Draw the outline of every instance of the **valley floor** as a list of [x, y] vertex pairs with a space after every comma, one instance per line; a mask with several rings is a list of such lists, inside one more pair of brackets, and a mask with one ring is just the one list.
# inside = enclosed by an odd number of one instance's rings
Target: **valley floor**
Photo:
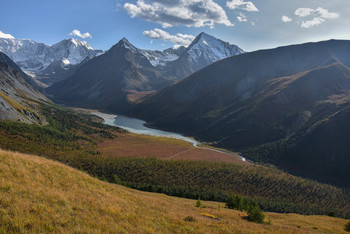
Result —
[[[228, 162], [240, 165], [246, 165], [250, 163], [241, 159], [237, 153], [232, 152], [221, 149], [211, 148], [210, 146], [202, 145], [194, 146], [190, 143], [185, 141], [173, 138], [151, 136], [127, 132], [121, 133], [119, 132], [116, 139], [105, 140], [98, 143], [98, 148], [104, 155], [114, 157], [150, 157], [168, 160], [176, 160], [180, 159], [196, 161]], [[71, 108], [79, 113], [88, 114], [93, 114], [99, 112], [98, 110], [94, 110], [81, 108]], [[102, 119], [96, 120], [103, 123]]]
[[[65, 232], [143, 232], [208, 233], [212, 232], [219, 233], [342, 233], [346, 220], [324, 216], [307, 216], [291, 214], [266, 213], [266, 220], [270, 219], [272, 224], [258, 224], [249, 222], [241, 217], [246, 213], [224, 208], [224, 204], [215, 202], [202, 202], [205, 208], [195, 208], [195, 200], [184, 199], [158, 194], [142, 192], [116, 185], [103, 182], [80, 171], [50, 160], [35, 156], [0, 150], [0, 233], [7, 232]], [[190, 215], [195, 220], [191, 222], [183, 220]], [[209, 218], [214, 215], [217, 219]]]
[[250, 163], [241, 160], [236, 154], [228, 152], [222, 152], [202, 147], [196, 147], [189, 143], [184, 141], [170, 138], [158, 137], [134, 134], [130, 133], [118, 133], [117, 138], [115, 139], [107, 140], [99, 143], [99, 150], [105, 155], [116, 157], [127, 157], [131, 156], [144, 157], [153, 157], [168, 160], [173, 160], [182, 159], [196, 161], [201, 161], [228, 162], [242, 165], [246, 165]]

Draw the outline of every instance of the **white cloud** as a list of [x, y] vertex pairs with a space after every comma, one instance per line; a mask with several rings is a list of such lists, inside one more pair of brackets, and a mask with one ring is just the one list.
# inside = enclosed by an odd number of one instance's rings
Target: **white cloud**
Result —
[[315, 11], [316, 14], [325, 19], [334, 19], [339, 17], [339, 14], [334, 12], [330, 12], [326, 9], [324, 9], [320, 7], [318, 7]]
[[0, 32], [0, 38], [13, 39], [15, 38], [12, 36], [12, 35], [4, 33], [1, 31]]
[[282, 21], [286, 23], [293, 21], [291, 20], [293, 19], [287, 16], [282, 16]]
[[240, 13], [238, 17], [237, 15], [237, 19], [241, 22], [246, 22], [247, 20], [247, 18], [245, 14], [241, 13]]
[[315, 9], [307, 8], [300, 8], [296, 9], [295, 14], [296, 15], [300, 17], [304, 17], [309, 16], [313, 17], [310, 20], [302, 21], [301, 26], [303, 28], [308, 28], [319, 25], [326, 21], [328, 19], [334, 19], [339, 17], [339, 14], [335, 12], [329, 12], [328, 10], [321, 7], [319, 7]]
[[259, 11], [257, 7], [255, 6], [253, 2], [249, 1], [245, 2], [242, 0], [231, 0], [233, 1], [228, 1], [226, 2], [226, 6], [230, 9], [234, 10], [235, 9], [239, 9], [251, 12], [257, 12]]
[[156, 22], [160, 24], [165, 28], [180, 25], [184, 25], [190, 27], [199, 27], [208, 26], [213, 28], [215, 24], [222, 24], [228, 26], [234, 26], [229, 20], [223, 8], [212, 0], [151, 0], [153, 1], [145, 0], [138, 0], [136, 4], [130, 3], [125, 3], [124, 8], [131, 17], [139, 17], [148, 21]]
[[88, 32], [83, 33], [83, 34], [78, 30], [74, 29], [71, 33], [68, 34], [71, 36], [76, 36], [82, 38], [92, 38], [91, 34]]
[[311, 20], [307, 21], [303, 21], [301, 25], [302, 28], [308, 28], [322, 24], [325, 20], [321, 18], [317, 18], [319, 17], [315, 18]]
[[298, 17], [303, 17], [311, 15], [314, 11], [314, 9], [308, 8], [299, 8], [295, 10], [295, 15], [300, 16]]
[[169, 41], [175, 44], [177, 45], [175, 46], [182, 46], [180, 45], [186, 46], [190, 45], [190, 44], [194, 39], [195, 37], [192, 35], [177, 33], [176, 35], [172, 35], [167, 32], [157, 28], [155, 28], [155, 29], [143, 32], [143, 35], [148, 37], [152, 39], [160, 40]]
[[329, 12], [328, 10], [321, 7], [316, 8], [318, 9], [304, 8], [299, 8], [295, 11], [295, 15], [300, 16], [298, 17], [303, 17], [308, 16], [312, 14], [319, 17], [326, 19], [331, 19], [338, 18], [339, 16], [339, 14], [334, 12]]

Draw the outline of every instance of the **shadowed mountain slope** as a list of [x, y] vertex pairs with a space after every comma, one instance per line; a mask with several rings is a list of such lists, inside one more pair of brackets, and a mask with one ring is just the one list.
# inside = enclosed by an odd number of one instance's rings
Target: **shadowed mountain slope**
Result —
[[[342, 137], [345, 133], [345, 128], [341, 129], [341, 122], [331, 122], [339, 127], [340, 132], [334, 133], [333, 137], [337, 136], [332, 146], [323, 146], [323, 153], [317, 157], [315, 153], [303, 152], [299, 146], [304, 141], [306, 136], [311, 137], [309, 149], [316, 149], [320, 147], [320, 140], [327, 138], [327, 132], [321, 128], [329, 119], [335, 118], [335, 114], [350, 105], [350, 71], [348, 67], [350, 63], [350, 42], [333, 40], [316, 43], [310, 43], [248, 53], [223, 60], [205, 68], [182, 81], [161, 91], [137, 106], [131, 113], [154, 124], [155, 126], [185, 133], [230, 149], [243, 151], [249, 159], [272, 163], [297, 174], [314, 178], [344, 186], [350, 186], [350, 180], [344, 178], [345, 174], [350, 178], [350, 172], [343, 170], [343, 163], [348, 166], [350, 162], [345, 155], [349, 155], [350, 151], [342, 146], [346, 140]], [[292, 155], [287, 159], [286, 146], [279, 146], [283, 148], [276, 151], [274, 143], [281, 140], [288, 141], [288, 150], [298, 152], [297, 156]], [[290, 140], [297, 135], [302, 136], [296, 144], [291, 144]], [[332, 156], [332, 172], [326, 169]], [[334, 155], [333, 150], [339, 143], [340, 150]], [[267, 144], [271, 144], [268, 153], [266, 148], [262, 149]], [[310, 159], [308, 165], [301, 162]], [[296, 163], [290, 163], [291, 159], [299, 161]]]
[[78, 106], [98, 108], [102, 110], [116, 111], [126, 109], [128, 105], [127, 95], [129, 90], [144, 91], [154, 90], [157, 86], [161, 86], [165, 80], [161, 79], [152, 65], [145, 56], [141, 53], [124, 38], [106, 52], [106, 53], [91, 60], [82, 65], [71, 77], [48, 88], [48, 92], [54, 96], [54, 100]]

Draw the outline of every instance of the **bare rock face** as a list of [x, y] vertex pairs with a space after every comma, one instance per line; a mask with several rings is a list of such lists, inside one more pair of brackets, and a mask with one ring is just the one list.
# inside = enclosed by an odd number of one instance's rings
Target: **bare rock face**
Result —
[[39, 107], [40, 103], [44, 101], [49, 102], [49, 100], [36, 89], [27, 82], [31, 78], [26, 76], [14, 62], [8, 57], [4, 54], [0, 52], [0, 120], [7, 120], [20, 121], [22, 122], [44, 124], [45, 120], [40, 114]]

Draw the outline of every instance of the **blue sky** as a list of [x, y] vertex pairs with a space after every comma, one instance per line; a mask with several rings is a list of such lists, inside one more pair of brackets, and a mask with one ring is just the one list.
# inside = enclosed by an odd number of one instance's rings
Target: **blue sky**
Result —
[[291, 44], [332, 39], [350, 39], [350, 0], [253, 0], [249, 1], [241, 0], [102, 0], [16, 0], [6, 1], [0, 0], [1, 7], [0, 14], [0, 35], [9, 34], [16, 38], [27, 38], [51, 45], [63, 39], [74, 37], [81, 40], [86, 40], [93, 48], [106, 50], [119, 41], [124, 36], [138, 48], [162, 50], [175, 45], [187, 45], [194, 37], [203, 31], [225, 41], [235, 44], [248, 51]]

